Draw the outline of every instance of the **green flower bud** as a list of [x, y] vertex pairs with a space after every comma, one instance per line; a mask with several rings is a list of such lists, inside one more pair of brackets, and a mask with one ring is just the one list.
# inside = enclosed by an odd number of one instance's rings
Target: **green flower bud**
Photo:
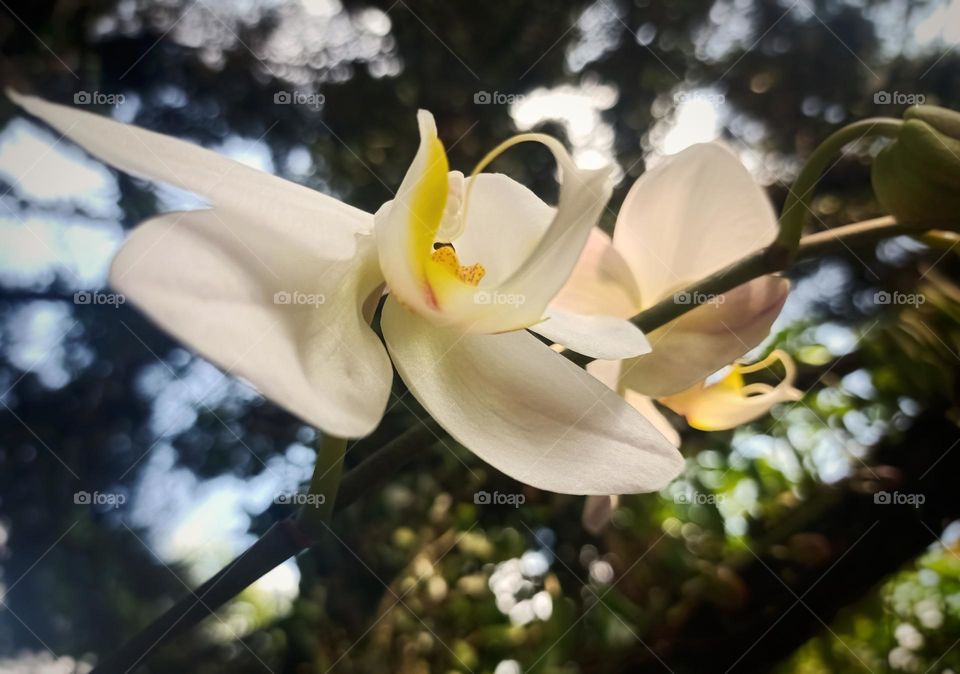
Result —
[[938, 131], [954, 139], [960, 139], [960, 112], [937, 106], [923, 105], [916, 105], [908, 108], [903, 115], [905, 120], [914, 119], [925, 122]]
[[901, 222], [922, 225], [960, 225], [960, 113], [934, 106], [913, 106], [906, 111], [903, 124], [894, 142], [879, 152], [870, 171], [874, 191], [881, 206]]

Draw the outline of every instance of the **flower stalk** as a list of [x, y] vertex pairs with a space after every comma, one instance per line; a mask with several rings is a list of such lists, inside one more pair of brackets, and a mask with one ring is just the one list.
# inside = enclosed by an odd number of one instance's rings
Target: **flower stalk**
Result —
[[829, 136], [814, 150], [796, 179], [784, 203], [780, 219], [780, 231], [773, 248], [786, 253], [787, 257], [795, 255], [801, 239], [804, 217], [810, 206], [814, 188], [822, 175], [826, 171], [835, 163], [837, 157], [847, 145], [866, 139], [880, 137], [895, 138], [903, 122], [894, 118], [869, 118], [855, 122], [840, 129]]
[[314, 471], [310, 482], [307, 501], [298, 512], [296, 519], [299, 531], [312, 542], [319, 541], [327, 529], [329, 520], [333, 512], [340, 484], [347, 440], [335, 436], [324, 435], [318, 446]]

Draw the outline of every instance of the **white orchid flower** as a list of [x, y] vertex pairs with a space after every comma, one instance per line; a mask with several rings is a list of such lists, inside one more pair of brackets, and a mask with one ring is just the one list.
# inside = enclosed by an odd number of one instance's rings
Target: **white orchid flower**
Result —
[[[672, 296], [679, 302], [696, 302], [701, 305], [649, 334], [653, 352], [641, 357], [611, 362], [595, 361], [586, 368], [643, 413], [677, 447], [680, 437], [651, 401], [654, 397], [684, 416], [691, 425], [708, 430], [731, 428], [762, 416], [775, 403], [798, 398], [792, 386], [795, 371], [787, 355], [777, 351], [774, 359], [783, 361], [786, 373], [780, 385], [746, 384], [741, 376], [772, 364], [766, 360], [754, 366], [733, 365], [729, 375], [716, 384], [705, 383], [708, 377], [760, 344], [766, 338], [788, 295], [789, 281], [773, 275], [760, 277], [716, 298], [691, 298], [676, 292], [771, 244], [777, 233], [777, 218], [765, 193], [726, 144], [714, 143], [695, 145], [664, 160], [637, 180], [624, 200], [612, 238], [595, 228], [571, 277], [551, 305], [558, 310], [630, 317]], [[614, 502], [605, 497], [589, 501], [583, 518], [588, 529], [597, 530], [607, 519]]]
[[[165, 329], [226, 370], [249, 380], [268, 398], [331, 435], [356, 438], [372, 432], [384, 414], [392, 383], [391, 359], [412, 394], [455, 439], [506, 474], [541, 489], [578, 494], [628, 493], [660, 489], [679, 472], [682, 462], [677, 451], [621, 397], [531, 335], [527, 327], [586, 355], [614, 359], [633, 357], [650, 349], [642, 333], [620, 317], [587, 316], [547, 305], [568, 278], [611, 192], [607, 171], [578, 169], [560, 143], [544, 135], [526, 134], [501, 145], [478, 168], [511, 145], [526, 140], [544, 143], [557, 159], [561, 181], [557, 208], [550, 207], [521, 185], [503, 175], [481, 174], [468, 178], [450, 171], [430, 113], [419, 113], [420, 147], [393, 201], [373, 215], [306, 188], [250, 168], [188, 143], [32, 97], [9, 93], [17, 103], [108, 164], [140, 177], [181, 187], [209, 201], [210, 209], [160, 215], [137, 226], [114, 259], [109, 282]], [[380, 318], [387, 349], [369, 324], [385, 286], [389, 292]]]

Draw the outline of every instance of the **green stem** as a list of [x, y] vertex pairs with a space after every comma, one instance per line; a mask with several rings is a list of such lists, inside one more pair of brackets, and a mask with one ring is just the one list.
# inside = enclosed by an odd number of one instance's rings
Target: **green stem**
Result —
[[774, 245], [784, 251], [790, 256], [795, 252], [802, 234], [804, 216], [809, 209], [814, 187], [823, 173], [831, 167], [835, 159], [847, 145], [867, 138], [880, 137], [895, 137], [902, 125], [902, 121], [894, 118], [867, 118], [853, 123], [834, 132], [816, 148], [797, 177], [785, 201], [780, 220], [780, 232]]
[[[303, 506], [296, 515], [275, 524], [250, 547], [219, 572], [170, 608], [100, 664], [90, 674], [125, 674], [131, 671], [159, 645], [188, 630], [268, 572], [315, 543], [318, 536], [304, 531], [304, 520], [309, 520], [314, 527], [325, 528], [316, 515], [303, 512], [311, 506]], [[376, 487], [409, 462], [426, 452], [445, 433], [433, 419], [428, 417], [380, 448], [344, 476], [335, 503], [329, 502], [323, 505], [339, 511], [353, 503], [364, 493]], [[338, 462], [336, 451], [327, 451], [325, 442], [320, 448], [317, 466], [325, 466], [314, 474], [315, 482], [331, 482], [342, 464], [342, 451]], [[326, 489], [330, 492], [330, 487], [319, 486], [316, 490]], [[335, 469], [325, 475], [331, 464]], [[336, 446], [335, 438], [327, 441]]]
[[[884, 216], [815, 233], [802, 238], [796, 248], [793, 256], [787, 256], [775, 245], [751, 254], [647, 308], [633, 318], [632, 322], [648, 334], [685, 314], [698, 306], [697, 302], [680, 303], [675, 299], [679, 294], [704, 302], [761, 276], [785, 270], [794, 261], [847, 250], [857, 246], [904, 234], [920, 235], [929, 229], [918, 225], [898, 223], [892, 216]], [[562, 354], [578, 365], [584, 366], [594, 359], [566, 350]]]
[[309, 487], [307, 502], [300, 509], [297, 516], [297, 525], [302, 534], [315, 541], [320, 540], [328, 528], [327, 523], [332, 515], [341, 479], [347, 440], [325, 434], [318, 447], [316, 463]]

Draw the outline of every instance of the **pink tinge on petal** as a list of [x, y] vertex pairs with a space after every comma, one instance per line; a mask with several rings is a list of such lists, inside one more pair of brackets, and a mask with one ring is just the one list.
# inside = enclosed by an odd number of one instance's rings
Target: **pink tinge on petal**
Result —
[[551, 302], [552, 307], [571, 312], [591, 315], [600, 314], [624, 318], [630, 318], [640, 311], [640, 296], [638, 286], [627, 263], [619, 252], [613, 247], [610, 237], [596, 226], [591, 232], [590, 236], [567, 282]]
[[702, 305], [647, 335], [652, 347], [652, 353], [623, 363], [620, 385], [657, 399], [681, 392], [739, 358], [762, 342], [769, 334], [770, 328], [780, 312], [789, 292], [789, 280], [774, 276], [765, 276], [743, 285], [717, 298], [714, 302]]

